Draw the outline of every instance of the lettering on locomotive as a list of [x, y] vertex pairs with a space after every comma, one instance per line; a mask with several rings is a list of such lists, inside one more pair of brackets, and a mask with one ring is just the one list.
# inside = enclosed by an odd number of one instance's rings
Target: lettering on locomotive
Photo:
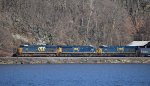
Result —
[[43, 52], [47, 49], [44, 47], [39, 47], [38, 50], [39, 52]]
[[79, 52], [79, 49], [78, 48], [74, 48], [74, 52]]
[[120, 52], [124, 52], [124, 48], [117, 48], [117, 51]]

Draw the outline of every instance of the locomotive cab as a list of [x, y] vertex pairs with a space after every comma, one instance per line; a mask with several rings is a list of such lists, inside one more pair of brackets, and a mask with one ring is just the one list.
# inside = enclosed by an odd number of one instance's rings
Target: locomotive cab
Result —
[[22, 54], [23, 50], [24, 49], [20, 46], [21, 47], [15, 48], [13, 50], [13, 55], [11, 56], [15, 57], [20, 56]]

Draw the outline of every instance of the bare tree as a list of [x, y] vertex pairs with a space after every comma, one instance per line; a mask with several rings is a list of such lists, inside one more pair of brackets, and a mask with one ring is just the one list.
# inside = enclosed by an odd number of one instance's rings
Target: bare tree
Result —
[[[26, 42], [31, 43], [35, 43], [40, 42], [58, 45], [58, 44], [69, 45], [89, 45], [91, 44], [96, 46], [105, 45], [103, 44], [110, 45], [125, 45], [134, 40], [149, 40], [149, 12], [145, 11], [148, 7], [148, 3], [143, 0], [0, 0], [0, 31], [1, 35], [5, 35], [0, 37], [1, 41], [0, 44], [3, 45], [7, 41], [4, 39], [10, 39], [8, 43], [4, 45], [9, 48], [11, 46], [13, 47]], [[16, 38], [17, 35], [20, 38]], [[0, 48], [4, 50], [4, 47]]]

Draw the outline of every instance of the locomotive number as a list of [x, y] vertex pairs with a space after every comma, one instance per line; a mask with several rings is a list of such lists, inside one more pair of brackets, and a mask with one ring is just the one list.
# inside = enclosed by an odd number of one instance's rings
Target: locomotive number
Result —
[[47, 49], [44, 47], [39, 47], [38, 50], [39, 52], [43, 52]]

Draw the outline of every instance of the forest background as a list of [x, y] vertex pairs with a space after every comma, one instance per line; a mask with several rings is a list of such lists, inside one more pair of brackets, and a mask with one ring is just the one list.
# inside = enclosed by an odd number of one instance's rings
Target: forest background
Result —
[[103, 45], [125, 45], [135, 40], [137, 41], [146, 40], [150, 40], [150, 0], [0, 0], [0, 56], [8, 56], [12, 55], [13, 49], [17, 47], [21, 44], [30, 44], [43, 43], [55, 45], [92, 45], [96, 46]]

